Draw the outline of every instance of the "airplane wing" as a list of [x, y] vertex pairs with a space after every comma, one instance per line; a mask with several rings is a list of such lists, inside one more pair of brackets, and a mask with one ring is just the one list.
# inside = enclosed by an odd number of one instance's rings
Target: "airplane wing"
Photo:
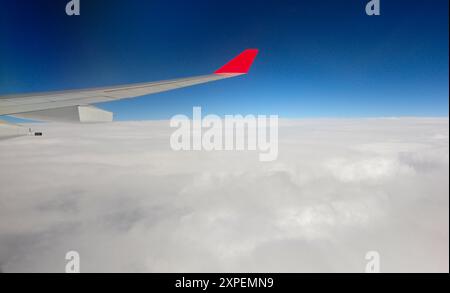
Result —
[[99, 88], [42, 93], [37, 93], [18, 95], [0, 96], [0, 116], [5, 115], [29, 119], [47, 121], [84, 122], [107, 122], [113, 120], [113, 113], [107, 112], [91, 105], [94, 104], [149, 95], [219, 80], [234, 77], [248, 73], [254, 60], [258, 53], [258, 49], [247, 49], [224, 66], [212, 74], [171, 80], [154, 82], [123, 85]]

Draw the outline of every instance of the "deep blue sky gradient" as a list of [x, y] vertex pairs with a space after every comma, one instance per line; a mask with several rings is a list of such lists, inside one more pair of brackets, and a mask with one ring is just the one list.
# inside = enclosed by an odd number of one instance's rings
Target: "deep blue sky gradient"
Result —
[[382, 0], [382, 16], [369, 18], [365, 13], [366, 0], [251, 1], [239, 0], [146, 1], [136, 0], [81, 0], [81, 17], [69, 17], [65, 15], [65, 6], [68, 0], [0, 0], [0, 95], [37, 91], [62, 90], [168, 79], [209, 73], [246, 48], [259, 48], [261, 52], [250, 75], [228, 80], [135, 99], [103, 104], [99, 107], [115, 112], [118, 120], [166, 119], [180, 113], [191, 114], [193, 106], [202, 106], [205, 113], [226, 114], [278, 114], [284, 118], [328, 117], [448, 116], [448, 47], [448, 0]]

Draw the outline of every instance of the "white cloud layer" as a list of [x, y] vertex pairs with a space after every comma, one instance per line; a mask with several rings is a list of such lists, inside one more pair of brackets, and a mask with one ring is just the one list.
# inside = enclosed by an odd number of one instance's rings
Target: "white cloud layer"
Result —
[[142, 122], [89, 125], [39, 125], [46, 135], [42, 138], [27, 137], [0, 142], [0, 272], [64, 272], [66, 251], [75, 250], [81, 254], [81, 271], [86, 272], [364, 272], [366, 252], [374, 250], [380, 252], [382, 272], [449, 272], [449, 119], [412, 119], [313, 120], [281, 121], [278, 161], [268, 163], [259, 162], [257, 152], [174, 152], [170, 150], [170, 130], [168, 122]]

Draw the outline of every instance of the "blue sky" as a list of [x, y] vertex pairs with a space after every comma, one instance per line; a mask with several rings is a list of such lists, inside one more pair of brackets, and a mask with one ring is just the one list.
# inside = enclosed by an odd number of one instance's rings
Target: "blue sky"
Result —
[[273, 0], [257, 1], [234, 0], [220, 1], [201, 1], [81, 0], [81, 17], [68, 17], [65, 13], [66, 0], [0, 0], [0, 95], [4, 94], [92, 87], [167, 79], [211, 73], [245, 48], [259, 48], [261, 53], [248, 76], [135, 99], [103, 104], [99, 107], [115, 112], [118, 120], [166, 119], [178, 114], [191, 114], [193, 106], [202, 106], [205, 113], [226, 114], [277, 114], [284, 118], [338, 117], [448, 116], [448, 0], [381, 0], [381, 17], [368, 17], [365, 13], [366, 0], [277, 1]]

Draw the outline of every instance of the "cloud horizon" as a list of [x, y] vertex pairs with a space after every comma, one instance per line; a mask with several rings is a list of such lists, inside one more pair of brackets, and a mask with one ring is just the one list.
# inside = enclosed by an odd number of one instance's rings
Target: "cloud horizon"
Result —
[[168, 121], [126, 122], [86, 125], [34, 124], [45, 133], [43, 138], [26, 137], [0, 142], [0, 272], [64, 272], [66, 252], [74, 249], [81, 254], [81, 272], [364, 272], [367, 251], [378, 251], [381, 255], [381, 272], [448, 272], [449, 222], [449, 118], [388, 118], [384, 119], [330, 119], [280, 120], [279, 157], [275, 162], [259, 163], [257, 152], [175, 152], [170, 149], [170, 129]]

